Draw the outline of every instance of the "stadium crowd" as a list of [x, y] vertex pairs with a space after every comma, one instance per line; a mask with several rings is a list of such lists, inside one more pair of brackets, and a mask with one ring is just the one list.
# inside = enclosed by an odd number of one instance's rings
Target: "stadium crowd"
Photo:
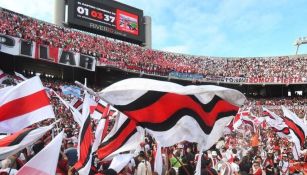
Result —
[[195, 56], [165, 52], [150, 49], [146, 49], [135, 45], [113, 40], [100, 36], [90, 34], [78, 31], [65, 27], [61, 27], [3, 9], [0, 12], [0, 33], [21, 38], [41, 44], [81, 53], [94, 56], [99, 60], [99, 64], [114, 66], [122, 69], [158, 75], [167, 76], [173, 71], [182, 73], [201, 74], [207, 77], [213, 77], [220, 76], [224, 77], [267, 78], [307, 78], [307, 56], [290, 56], [270, 57], [248, 58], [223, 58], [200, 56]]
[[[164, 52], [142, 48], [138, 46], [108, 39], [98, 36], [87, 34], [67, 28], [60, 27], [2, 9], [0, 13], [0, 33], [18, 37], [38, 43], [94, 56], [103, 64], [112, 65], [124, 69], [166, 76], [172, 71], [187, 73], [199, 73], [205, 76], [244, 77], [307, 77], [307, 57], [303, 56], [292, 57], [248, 58], [229, 59], [225, 58], [198, 57]], [[292, 143], [285, 139], [280, 138], [275, 131], [266, 126], [262, 128], [252, 128], [247, 125], [242, 125], [239, 130], [225, 134], [211, 149], [200, 154], [195, 143], [183, 142], [171, 147], [162, 149], [163, 161], [163, 174], [172, 175], [192, 175], [196, 169], [197, 160], [201, 155], [201, 175], [208, 175], [240, 175], [248, 174], [255, 175], [273, 175], [278, 174], [283, 175], [303, 173], [307, 173], [307, 144], [306, 140], [299, 160], [294, 160]], [[53, 93], [57, 92], [64, 100], [72, 101], [75, 97], [64, 94], [60, 86], [72, 85], [72, 83], [46, 77], [42, 77], [44, 86], [54, 91], [49, 91], [51, 102], [57, 119], [61, 119], [54, 132], [65, 131], [65, 138], [62, 146], [57, 168], [57, 175], [73, 174], [72, 166], [78, 161], [77, 148], [80, 127], [74, 120], [73, 115]], [[147, 135], [142, 145], [142, 149], [119, 174], [126, 175], [149, 175], [154, 174], [154, 161], [156, 153], [156, 143], [151, 136]], [[254, 115], [261, 117], [261, 107], [266, 106], [281, 116], [280, 104], [290, 108], [301, 118], [305, 117], [307, 99], [299, 96], [294, 98], [249, 99], [244, 108], [250, 108]], [[50, 131], [30, 148], [25, 149], [20, 153], [9, 157], [1, 161], [1, 167], [0, 174], [16, 174], [17, 170], [47, 145], [51, 140], [54, 133]], [[90, 174], [116, 174], [115, 170], [106, 169], [111, 162], [101, 162], [95, 158]], [[55, 121], [49, 119], [35, 125], [38, 126], [48, 125]], [[92, 123], [94, 131], [97, 124], [93, 119]]]
[[[183, 142], [171, 147], [162, 149], [163, 165], [163, 174], [172, 175], [193, 175], [196, 168], [198, 157], [201, 156], [201, 166], [202, 175], [242, 175], [246, 174], [257, 175], [273, 175], [278, 174], [283, 175], [292, 174], [307, 173], [307, 143], [305, 138], [304, 150], [299, 160], [294, 160], [292, 153], [292, 143], [285, 139], [278, 137], [275, 131], [266, 126], [264, 128], [258, 127], [256, 131], [247, 125], [242, 125], [238, 131], [226, 132], [224, 136], [211, 149], [204, 152], [202, 156], [198, 152], [196, 143]], [[57, 168], [57, 175], [74, 174], [71, 168], [78, 160], [77, 151], [79, 128], [78, 124], [74, 121], [72, 113], [62, 103], [55, 95], [53, 91], [57, 93], [64, 99], [71, 102], [75, 97], [71, 95], [65, 95], [61, 89], [62, 85], [73, 85], [72, 83], [66, 82], [57, 79], [42, 77], [42, 81], [47, 89], [54, 89], [50, 93], [51, 104], [54, 108], [57, 119], [62, 119], [58, 125], [56, 131], [65, 130], [65, 136], [60, 155]], [[154, 171], [154, 161], [156, 153], [156, 144], [153, 138], [148, 134], [141, 145], [142, 149], [119, 174], [124, 175], [147, 175], [156, 174]], [[11, 156], [6, 159], [2, 160], [0, 173], [4, 173], [9, 171], [13, 175], [17, 172], [17, 170], [48, 144], [52, 137], [52, 132], [49, 132], [41, 139], [30, 148], [24, 150], [19, 154]], [[307, 103], [305, 98], [299, 98], [273, 99], [249, 99], [244, 108], [257, 108], [263, 105], [268, 106], [275, 106], [286, 105], [289, 107]], [[110, 162], [101, 162], [96, 159], [91, 169], [91, 174], [117, 174], [114, 170], [108, 168]], [[36, 125], [50, 125], [54, 120], [46, 120]], [[92, 123], [95, 129], [97, 123], [93, 119]], [[262, 116], [259, 114], [255, 113], [256, 116]], [[301, 114], [306, 114], [306, 110]], [[146, 172], [143, 171], [146, 166]]]

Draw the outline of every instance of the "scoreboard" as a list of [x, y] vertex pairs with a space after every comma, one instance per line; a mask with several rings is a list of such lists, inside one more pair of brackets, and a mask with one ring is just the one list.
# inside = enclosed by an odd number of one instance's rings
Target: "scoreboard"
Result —
[[103, 35], [117, 39], [138, 44], [144, 43], [145, 39], [145, 32], [143, 18], [143, 11], [127, 5], [111, 0], [68, 0], [68, 20], [67, 22], [70, 28], [71, 27], [90, 32]]

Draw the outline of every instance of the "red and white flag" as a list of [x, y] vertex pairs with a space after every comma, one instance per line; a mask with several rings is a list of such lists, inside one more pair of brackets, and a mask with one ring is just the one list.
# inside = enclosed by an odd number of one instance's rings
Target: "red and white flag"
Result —
[[59, 134], [46, 146], [35, 156], [22, 167], [21, 168], [17, 173], [17, 175], [55, 175], [56, 173], [56, 169], [58, 161], [61, 146], [63, 138], [64, 133], [63, 131]]
[[173, 83], [141, 78], [131, 78], [116, 83], [104, 89], [98, 94], [107, 101], [114, 105], [114, 107], [131, 119], [136, 122], [136, 125], [145, 128], [147, 132], [151, 134], [157, 141], [161, 143], [161, 147], [166, 147], [171, 146], [182, 141], [196, 142], [203, 146], [204, 150], [210, 148], [223, 135], [223, 131], [226, 126], [233, 118], [237, 114], [239, 107], [243, 104], [246, 99], [243, 94], [236, 90], [211, 85], [205, 86], [183, 86]]
[[236, 115], [233, 120], [233, 126], [234, 130], [237, 130], [239, 126], [241, 126], [244, 120], [248, 120], [248, 118], [250, 114], [250, 110], [244, 110], [244, 111], [240, 109], [238, 113]]
[[31, 125], [37, 122], [50, 118], [55, 118], [54, 112], [52, 107], [50, 103], [50, 100], [40, 79], [38, 76], [36, 76], [17, 85], [10, 89], [0, 97], [0, 132], [8, 133], [12, 133]]
[[31, 145], [37, 141], [39, 139], [48, 131], [53, 128], [54, 125], [49, 125], [51, 126], [41, 127], [36, 129], [28, 128], [25, 129], [17, 132], [13, 134], [0, 139], [0, 158], [1, 160], [6, 158], [11, 155], [13, 155], [17, 153], [26, 147]]

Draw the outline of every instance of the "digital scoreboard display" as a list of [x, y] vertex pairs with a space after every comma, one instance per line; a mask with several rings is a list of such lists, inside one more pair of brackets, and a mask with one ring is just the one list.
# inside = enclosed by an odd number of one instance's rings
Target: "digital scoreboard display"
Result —
[[71, 27], [91, 32], [126, 41], [138, 44], [144, 43], [145, 34], [144, 30], [143, 15], [143, 11], [112, 0], [68, 0], [68, 25]]

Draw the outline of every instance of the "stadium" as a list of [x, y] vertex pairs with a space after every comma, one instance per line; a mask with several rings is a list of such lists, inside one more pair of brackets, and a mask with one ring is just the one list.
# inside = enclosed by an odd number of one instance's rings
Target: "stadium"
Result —
[[[168, 52], [150, 48], [151, 42], [150, 17], [143, 16], [143, 11], [116, 1], [81, 0], [77, 1], [68, 0], [66, 4], [57, 1], [58, 23], [52, 24], [0, 7], [0, 132], [3, 136], [0, 140], [1, 173], [12, 174], [33, 174], [37, 171], [42, 174], [90, 174], [135, 174], [139, 175], [164, 174], [281, 174], [307, 174], [307, 144], [306, 140], [307, 128], [307, 55], [302, 54], [264, 57], [234, 57], [198, 56]], [[31, 98], [29, 107], [19, 99], [27, 99], [12, 89], [24, 90], [28, 81], [31, 88], [37, 89], [35, 75], [38, 75], [48, 95], [50, 111], [44, 108], [43, 114], [53, 115], [22, 125], [23, 120], [13, 120], [24, 115], [23, 110], [32, 113], [35, 106], [43, 105], [43, 95]], [[45, 162], [39, 159], [40, 152], [49, 156], [48, 145], [55, 144], [61, 134], [64, 139], [59, 141], [60, 156], [56, 156], [57, 163]], [[36, 130], [52, 125], [57, 125], [52, 129], [48, 129], [35, 140], [29, 135]], [[100, 121], [106, 123], [102, 128], [96, 151], [92, 150], [96, 142]], [[135, 87], [139, 88], [150, 87], [142, 93], [131, 90]], [[120, 97], [127, 101], [132, 100], [130, 105], [126, 102], [119, 102]], [[140, 114], [156, 117], [142, 118]], [[86, 89], [91, 96], [86, 99]], [[84, 85], [75, 85], [76, 80]], [[197, 122], [184, 123], [192, 119]], [[180, 122], [191, 127], [180, 126]], [[197, 90], [191, 87], [205, 87]], [[212, 118], [206, 120], [206, 114]], [[124, 91], [117, 94], [115, 90]], [[207, 91], [208, 86], [214, 88]], [[159, 120], [163, 116], [168, 119]], [[212, 98], [207, 101], [202, 98]], [[165, 110], [164, 105], [170, 107]], [[185, 119], [187, 115], [193, 117]], [[142, 86], [143, 80], [146, 85]], [[100, 97], [104, 102], [99, 101]]]

